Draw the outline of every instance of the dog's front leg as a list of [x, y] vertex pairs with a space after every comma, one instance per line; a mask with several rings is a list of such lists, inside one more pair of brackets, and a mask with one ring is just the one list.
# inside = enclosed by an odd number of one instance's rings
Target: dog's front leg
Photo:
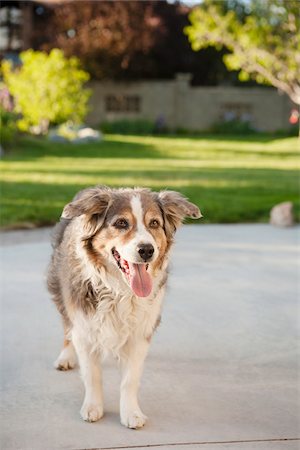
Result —
[[133, 340], [128, 343], [126, 355], [122, 358], [121, 363], [122, 376], [120, 398], [120, 416], [122, 424], [130, 428], [140, 428], [146, 423], [146, 417], [141, 410], [138, 403], [138, 391], [143, 368], [144, 361], [149, 347], [149, 343], [146, 339], [140, 338], [142, 340]]
[[85, 388], [85, 398], [80, 412], [82, 417], [85, 421], [94, 422], [100, 419], [103, 415], [103, 401], [102, 380], [102, 376], [100, 364], [100, 357], [98, 353], [91, 351], [90, 345], [79, 331], [74, 328], [72, 334], [72, 340], [78, 357], [81, 374]]

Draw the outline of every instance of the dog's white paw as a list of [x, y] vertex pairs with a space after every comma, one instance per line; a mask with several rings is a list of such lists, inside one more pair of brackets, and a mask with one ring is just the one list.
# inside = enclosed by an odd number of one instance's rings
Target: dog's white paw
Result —
[[84, 403], [80, 411], [81, 417], [86, 421], [91, 422], [95, 422], [102, 418], [103, 416], [103, 407], [101, 404], [85, 403]]
[[74, 368], [76, 364], [76, 355], [74, 349], [71, 345], [69, 345], [63, 349], [57, 359], [54, 363], [54, 367], [58, 370], [64, 371], [69, 370]]
[[133, 410], [135, 411], [130, 411], [124, 414], [121, 414], [121, 423], [125, 426], [132, 429], [135, 429], [143, 427], [145, 425], [147, 418], [140, 410]]

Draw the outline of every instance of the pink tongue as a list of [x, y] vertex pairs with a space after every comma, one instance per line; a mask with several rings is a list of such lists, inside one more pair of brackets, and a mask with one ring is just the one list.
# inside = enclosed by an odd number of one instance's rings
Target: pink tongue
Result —
[[146, 270], [146, 264], [135, 264], [128, 261], [130, 272], [130, 282], [131, 288], [135, 294], [139, 297], [146, 297], [150, 295], [152, 288], [152, 282], [151, 278], [149, 274]]

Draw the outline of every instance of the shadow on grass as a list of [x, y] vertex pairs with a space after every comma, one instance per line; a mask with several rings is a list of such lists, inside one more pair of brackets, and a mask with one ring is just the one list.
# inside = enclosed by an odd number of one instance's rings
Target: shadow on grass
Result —
[[[204, 215], [203, 223], [228, 223], [262, 221], [267, 221], [270, 210], [274, 204], [289, 200], [294, 202], [297, 220], [300, 216], [298, 189], [298, 171], [294, 170], [283, 171], [274, 169], [215, 169], [185, 169], [181, 168], [178, 172], [176, 168], [173, 173], [169, 171], [144, 170], [137, 175], [137, 171], [115, 170], [109, 173], [110, 185], [117, 187], [125, 186], [146, 185], [154, 190], [169, 189], [179, 190], [193, 202], [199, 205]], [[63, 206], [71, 200], [77, 191], [95, 183], [91, 182], [65, 183], [11, 182], [3, 182], [2, 187], [2, 203], [1, 226], [7, 226], [17, 223], [31, 222], [40, 225], [46, 225], [54, 223], [59, 219]], [[107, 171], [93, 171], [93, 175], [99, 177], [99, 184], [106, 184]], [[132, 176], [132, 182], [125, 181]], [[81, 172], [91, 176], [91, 172], [83, 172]], [[64, 172], [67, 180], [68, 172]], [[147, 183], [142, 182], [147, 179]]]
[[[247, 181], [249, 186], [256, 187], [258, 180], [262, 184], [269, 185], [271, 189], [271, 183], [279, 179], [282, 181], [272, 188], [281, 189], [286, 181], [290, 186], [294, 185], [296, 189], [299, 177], [299, 171], [292, 169], [244, 168], [238, 167], [234, 168], [228, 167], [209, 167], [205, 166], [191, 167], [182, 165], [180, 166], [169, 166], [165, 166], [155, 167], [156, 166], [142, 167], [137, 166], [128, 170], [127, 166], [118, 168], [108, 167], [90, 170], [80, 169], [52, 168], [48, 169], [44, 168], [26, 168], [26, 174], [33, 174], [52, 175], [64, 177], [65, 182], [63, 184], [58, 178], [57, 183], [64, 191], [66, 187], [73, 182], [68, 183], [68, 177], [91, 177], [91, 183], [95, 183], [94, 179], [98, 176], [97, 184], [113, 183], [113, 186], [124, 186], [124, 180], [127, 184], [130, 178], [130, 186], [136, 186], [138, 182], [143, 184], [143, 180], [165, 182], [169, 183], [181, 179], [199, 180], [227, 181], [233, 184], [238, 181]], [[13, 173], [24, 173], [24, 168], [20, 167], [13, 167]], [[78, 186], [84, 185], [85, 181], [79, 182]], [[45, 184], [41, 182], [41, 186]]]
[[239, 142], [260, 143], [266, 143], [293, 137], [298, 137], [291, 135], [276, 135], [265, 133], [261, 133], [245, 135], [229, 134], [224, 134], [198, 133], [200, 134], [194, 133], [196, 134], [189, 134], [165, 135], [155, 135], [155, 137], [163, 138], [182, 139], [198, 140], [227, 141]]
[[246, 149], [239, 150], [233, 149], [228, 151], [228, 155], [235, 156], [258, 156], [274, 158], [281, 158], [296, 157], [299, 152], [296, 147], [293, 151], [285, 151], [263, 150], [244, 150]]
[[[297, 149], [294, 151], [281, 151], [281, 152], [269, 150], [243, 149], [218, 148], [218, 143], [225, 142], [229, 142], [245, 144], [258, 143], [266, 143], [283, 138], [249, 136], [245, 137], [237, 136], [214, 136], [210, 135], [192, 136], [137, 136], [141, 139], [145, 138], [146, 142], [138, 142], [134, 141], [136, 136], [126, 136], [124, 142], [117, 134], [116, 136], [110, 135], [108, 140], [98, 143], [75, 144], [50, 142], [43, 138], [26, 137], [17, 141], [14, 148], [8, 149], [5, 153], [3, 160], [20, 161], [31, 161], [45, 157], [90, 158], [103, 159], [101, 158], [146, 159], [185, 159], [184, 147], [188, 145], [187, 140], [202, 142], [207, 140], [216, 142], [216, 148], [208, 146], [207, 151], [214, 153], [221, 152], [230, 155], [249, 155], [282, 157], [295, 156]], [[157, 149], [158, 144], [156, 138], [168, 141], [169, 139], [182, 140], [182, 148], [179, 153], [175, 157], [172, 152], [168, 154], [169, 148]], [[206, 148], [200, 145], [199, 149], [192, 148], [201, 156], [201, 152], [206, 152]], [[153, 143], [149, 143], [149, 139], [153, 139]], [[172, 146], [171, 140], [168, 144]]]
[[161, 153], [152, 146], [144, 143], [124, 142], [117, 140], [110, 140], [99, 143], [73, 144], [67, 143], [54, 143], [42, 138], [32, 138], [26, 137], [19, 141], [15, 148], [5, 152], [4, 160], [23, 161], [29, 161], [38, 159], [46, 156], [51, 157], [86, 158], [135, 158], [139, 159], [150, 158], [157, 158], [161, 157]]

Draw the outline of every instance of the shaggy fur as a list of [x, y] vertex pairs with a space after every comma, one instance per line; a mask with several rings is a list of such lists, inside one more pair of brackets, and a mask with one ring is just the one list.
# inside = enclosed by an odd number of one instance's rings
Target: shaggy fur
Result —
[[101, 418], [103, 414], [103, 403], [101, 371], [101, 358], [110, 352], [119, 360], [122, 374], [120, 405], [121, 423], [130, 428], [138, 428], [144, 425], [146, 418], [140, 409], [137, 398], [140, 377], [151, 338], [160, 320], [161, 309], [167, 278], [168, 259], [175, 232], [185, 217], [200, 218], [201, 214], [198, 208], [177, 192], [165, 191], [158, 193], [145, 189], [110, 189], [106, 187], [96, 187], [80, 191], [71, 202], [64, 207], [61, 220], [54, 229], [52, 244], [54, 249], [48, 275], [48, 288], [63, 320], [65, 337], [63, 348], [54, 366], [60, 370], [67, 370], [74, 367], [78, 358], [85, 389], [85, 398], [80, 412], [83, 419], [92, 422]]

